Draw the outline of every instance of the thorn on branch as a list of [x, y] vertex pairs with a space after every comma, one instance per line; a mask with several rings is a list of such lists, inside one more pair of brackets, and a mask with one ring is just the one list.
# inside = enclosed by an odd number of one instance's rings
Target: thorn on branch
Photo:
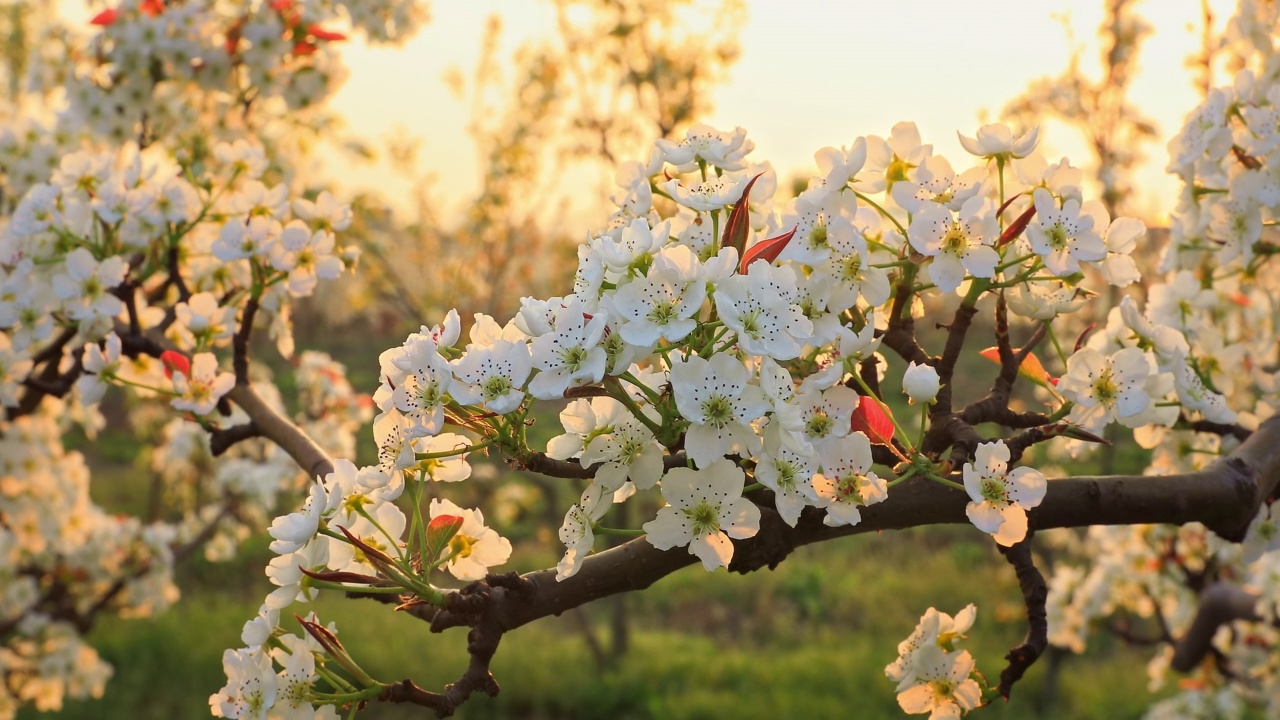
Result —
[[999, 694], [1007, 700], [1013, 686], [1037, 660], [1047, 647], [1047, 616], [1046, 605], [1048, 590], [1044, 577], [1035, 566], [1031, 552], [1031, 544], [1034, 531], [1029, 530], [1025, 539], [1009, 548], [1000, 547], [1000, 552], [1014, 568], [1027, 609], [1028, 633], [1022, 644], [1012, 649], [1005, 657], [1010, 663], [1000, 672]]

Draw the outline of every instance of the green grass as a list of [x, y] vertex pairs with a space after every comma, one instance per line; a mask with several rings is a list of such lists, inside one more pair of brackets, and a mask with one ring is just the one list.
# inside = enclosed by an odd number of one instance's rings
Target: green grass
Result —
[[[630, 650], [611, 668], [598, 667], [573, 617], [549, 618], [504, 637], [492, 670], [504, 689], [497, 698], [475, 697], [458, 714], [465, 718], [646, 718], [900, 717], [892, 687], [882, 670], [929, 604], [953, 613], [971, 601], [979, 604], [979, 620], [967, 645], [983, 671], [993, 678], [1003, 666], [1002, 655], [1023, 636], [1020, 600], [1012, 573], [980, 534], [965, 528], [932, 528], [850, 539], [799, 551], [775, 570], [741, 576], [686, 569], [627, 599], [632, 634]], [[225, 566], [200, 562], [183, 572], [184, 600], [171, 611], [153, 620], [103, 619], [89, 639], [117, 670], [102, 701], [69, 703], [59, 718], [145, 719], [205, 717], [207, 696], [222, 685], [221, 650], [237, 644], [240, 629], [269, 587], [259, 568], [268, 556], [259, 537], [245, 557]], [[465, 634], [460, 629], [433, 636], [423, 623], [371, 602], [328, 597], [315, 604], [322, 620], [337, 620], [341, 639], [375, 677], [388, 681], [409, 677], [431, 689], [456, 680], [465, 665]], [[987, 717], [1137, 718], [1146, 706], [1145, 654], [1102, 640], [1084, 658], [1067, 660], [1052, 708], [1044, 708], [1044, 666], [1038, 664], [1015, 689], [1012, 702], [992, 708]], [[395, 720], [425, 717], [421, 707], [372, 706], [361, 717]], [[585, 609], [597, 637], [607, 647], [611, 599]], [[549, 549], [533, 553], [545, 561]]]

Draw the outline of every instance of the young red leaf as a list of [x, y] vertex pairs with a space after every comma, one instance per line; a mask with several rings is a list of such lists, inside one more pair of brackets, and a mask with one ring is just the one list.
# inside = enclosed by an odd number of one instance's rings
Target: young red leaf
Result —
[[328, 572], [314, 572], [299, 566], [299, 570], [305, 575], [314, 579], [329, 582], [354, 584], [369, 585], [376, 585], [382, 582], [382, 579], [377, 577], [358, 573], [338, 571]]
[[1014, 220], [1004, 231], [996, 242], [996, 247], [1001, 247], [1011, 242], [1021, 235], [1025, 230], [1036, 211], [1035, 205], [1032, 205]]
[[98, 13], [90, 19], [89, 24], [105, 27], [114, 24], [118, 16], [117, 10], [113, 8], [107, 8]]
[[1023, 196], [1023, 193], [1017, 193], [1011, 197], [1006, 200], [999, 208], [997, 212], [997, 217], [1003, 214], [1006, 209], [1019, 197]]
[[737, 249], [740, 256], [743, 252], [750, 229], [749, 202], [749, 194], [755, 183], [764, 173], [760, 173], [751, 179], [744, 188], [742, 194], [730, 213], [722, 234], [721, 247], [733, 247]]
[[460, 529], [464, 521], [464, 517], [452, 515], [439, 515], [431, 520], [427, 527], [427, 551], [430, 561], [435, 561], [448, 546], [450, 542]]
[[852, 414], [851, 423], [852, 430], [863, 432], [875, 444], [891, 446], [894, 433], [894, 426], [888, 407], [876, 398], [869, 396], [862, 396], [858, 406]]
[[[1044, 368], [1038, 357], [1033, 353], [1028, 353], [1019, 366], [1018, 373], [1032, 382], [1041, 385], [1051, 381], [1050, 375]], [[998, 347], [990, 347], [978, 352], [981, 356], [998, 364], [1001, 363]]]
[[171, 380], [175, 372], [181, 372], [185, 377], [190, 377], [190, 360], [183, 354], [173, 351], [164, 351], [161, 355], [160, 359], [165, 369], [165, 376]]
[[318, 40], [329, 41], [340, 41], [348, 39], [346, 35], [339, 32], [326, 30], [318, 25], [312, 25], [307, 28], [307, 34]]
[[1089, 336], [1097, 327], [1097, 322], [1092, 322], [1085, 328], [1079, 336], [1074, 346], [1073, 353], [1079, 351], [1085, 344]]
[[755, 244], [743, 254], [740, 264], [739, 273], [746, 274], [749, 265], [757, 260], [763, 260], [771, 264], [777, 258], [797, 232], [798, 226], [782, 234], [762, 241]]

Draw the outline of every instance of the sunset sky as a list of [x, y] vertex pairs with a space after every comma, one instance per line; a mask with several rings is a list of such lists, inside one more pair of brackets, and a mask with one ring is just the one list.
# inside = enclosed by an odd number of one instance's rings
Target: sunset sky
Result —
[[[935, 1], [904, 3], [849, 1], [749, 2], [749, 19], [741, 37], [742, 57], [730, 70], [730, 81], [714, 89], [713, 112], [702, 120], [722, 129], [743, 126], [756, 144], [755, 159], [772, 161], [781, 178], [813, 168], [812, 152], [825, 145], [849, 145], [857, 135], [886, 134], [897, 120], [915, 120], [926, 142], [959, 165], [967, 161], [954, 135], [958, 130], [970, 135], [1036, 78], [1059, 74], [1066, 66], [1072, 44], [1083, 44], [1086, 73], [1096, 74], [1102, 2], [978, 0], [963, 3]], [[433, 3], [431, 24], [403, 48], [369, 48], [354, 42], [343, 51], [352, 74], [335, 102], [354, 130], [371, 140], [406, 133], [422, 137], [421, 168], [434, 177], [434, 196], [446, 205], [443, 216], [476, 191], [479, 161], [465, 129], [468, 106], [448, 92], [443, 77], [452, 68], [468, 75], [474, 67], [486, 16], [502, 16], [506, 54], [531, 37], [553, 32], [554, 12], [548, 3], [478, 0]], [[1141, 208], [1150, 221], [1164, 222], [1177, 187], [1164, 173], [1165, 144], [1198, 98], [1184, 60], [1199, 45], [1200, 0], [1150, 0], [1138, 8], [1156, 30], [1143, 46], [1132, 101], [1159, 124], [1161, 140], [1148, 148], [1150, 159], [1139, 178]], [[1040, 146], [1053, 160], [1065, 153], [1079, 166], [1089, 162], [1081, 137], [1062, 125], [1048, 125]], [[377, 167], [342, 173], [349, 187], [375, 187], [392, 200], [408, 186]], [[1212, 0], [1215, 16], [1220, 24], [1234, 8], [1234, 0]], [[603, 188], [598, 197], [604, 201], [612, 177], [597, 170], [588, 177]], [[606, 209], [578, 206], [583, 224], [597, 221]], [[551, 180], [582, 188], [581, 170]]]

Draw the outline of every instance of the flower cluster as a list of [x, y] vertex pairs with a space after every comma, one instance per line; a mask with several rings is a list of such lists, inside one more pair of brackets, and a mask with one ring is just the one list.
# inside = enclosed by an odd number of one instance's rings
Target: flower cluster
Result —
[[954, 617], [930, 607], [911, 635], [899, 645], [897, 659], [885, 668], [886, 675], [897, 684], [899, 706], [908, 714], [929, 714], [931, 720], [958, 717], [980, 705], [982, 700], [981, 687], [973, 678], [977, 673], [972, 655], [966, 650], [957, 650], [956, 644], [972, 626], [976, 618], [976, 607], [970, 604]]

